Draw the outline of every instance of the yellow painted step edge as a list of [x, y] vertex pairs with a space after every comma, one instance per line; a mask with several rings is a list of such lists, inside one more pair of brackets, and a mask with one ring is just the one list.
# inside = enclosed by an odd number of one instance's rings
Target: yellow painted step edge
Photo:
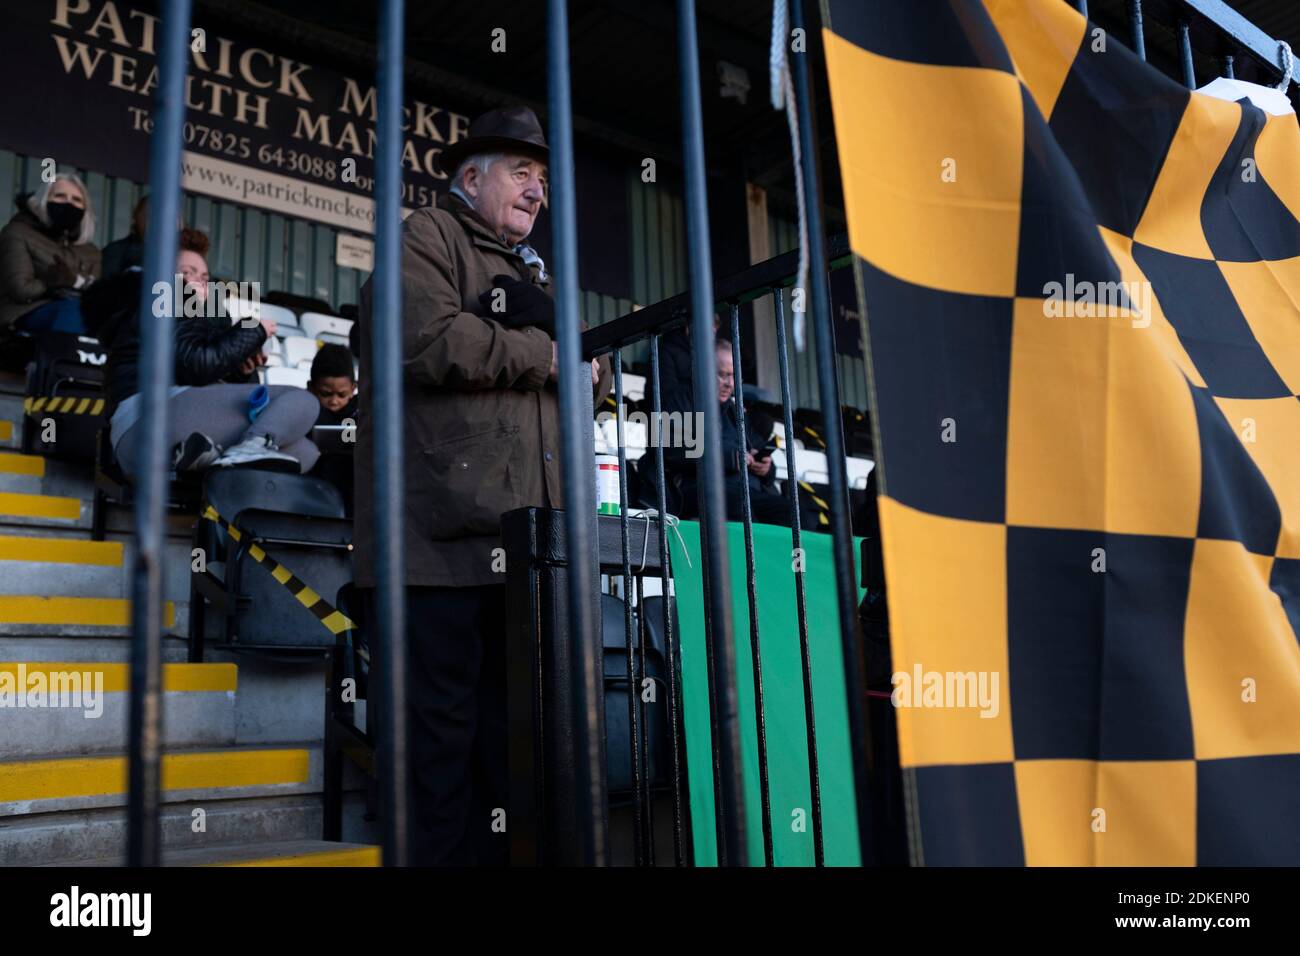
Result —
[[42, 477], [45, 473], [45, 461], [43, 457], [18, 453], [2, 453], [0, 457], [0, 473]]
[[122, 542], [8, 535], [0, 535], [0, 561], [17, 561], [122, 567], [124, 560], [124, 546]]
[[77, 498], [5, 492], [0, 494], [0, 516], [27, 517], [75, 520], [81, 516], [81, 502]]
[[[163, 754], [162, 785], [165, 791], [305, 783], [308, 778], [310, 753], [304, 749], [227, 751]], [[121, 794], [127, 791], [127, 759], [123, 756], [111, 756], [11, 762], [0, 764], [0, 803]]]
[[[51, 676], [57, 674], [103, 673], [103, 693], [125, 692], [129, 689], [130, 666], [123, 663], [71, 662], [0, 662], [0, 675], [9, 674], [12, 681], [18, 682], [21, 667], [29, 688], [32, 675], [38, 673], [45, 675], [46, 687], [50, 686]], [[168, 692], [237, 692], [237, 665], [232, 663], [166, 663], [163, 670], [163, 691]], [[4, 683], [0, 678], [0, 689], [4, 689]]]
[[0, 441], [11, 441], [13, 437], [13, 422], [9, 420], [0, 420]]
[[381, 849], [376, 846], [372, 847], [368, 846], [343, 850], [328, 850], [310, 853], [224, 863], [208, 864], [215, 867], [379, 867], [381, 863]]
[[[130, 600], [121, 598], [59, 597], [45, 597], [25, 595], [0, 596], [0, 624], [73, 625], [124, 627], [130, 625]], [[174, 627], [175, 606], [169, 601], [164, 604], [164, 627]]]

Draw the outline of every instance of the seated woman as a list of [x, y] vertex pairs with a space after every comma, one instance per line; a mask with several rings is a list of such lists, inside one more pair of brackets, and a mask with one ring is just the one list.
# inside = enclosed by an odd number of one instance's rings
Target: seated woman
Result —
[[100, 251], [91, 241], [95, 231], [95, 218], [88, 193], [80, 178], [71, 172], [59, 171], [53, 183], [44, 183], [34, 194], [18, 197], [18, 211], [0, 233], [0, 331], [12, 327], [30, 331], [54, 331], [78, 333], [84, 331], [79, 299], [82, 290], [100, 276]]
[[[220, 384], [223, 378], [245, 374], [276, 326], [270, 319], [248, 328], [223, 317], [198, 316], [176, 318], [174, 384], [169, 395], [168, 445], [172, 446], [172, 468], [179, 471], [260, 463], [308, 472], [319, 456], [319, 450], [307, 437], [318, 416], [319, 402], [310, 392], [290, 386], [269, 386], [269, 401], [250, 422], [250, 397], [260, 386], [253, 384]], [[134, 269], [96, 284], [86, 293], [84, 305], [88, 328], [109, 348], [107, 374], [111, 408], [110, 440], [118, 463], [129, 476], [135, 472], [137, 443], [141, 439], [139, 382], [141, 272]], [[176, 267], [184, 283], [183, 294], [206, 300], [209, 276], [205, 258], [208, 238], [198, 230], [184, 229]]]

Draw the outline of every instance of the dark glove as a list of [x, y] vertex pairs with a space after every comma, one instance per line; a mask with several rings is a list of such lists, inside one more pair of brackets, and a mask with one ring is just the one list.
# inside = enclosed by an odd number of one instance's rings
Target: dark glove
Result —
[[50, 264], [45, 269], [41, 276], [42, 281], [49, 289], [70, 288], [75, 285], [77, 278], [77, 271], [65, 258], [56, 255]]
[[[545, 332], [552, 339], [556, 339], [554, 302], [543, 289], [531, 283], [501, 273], [493, 277], [493, 287], [478, 298], [487, 310], [487, 315], [510, 328], [535, 327]], [[493, 311], [494, 298], [499, 296], [495, 289], [503, 290], [505, 312]]]

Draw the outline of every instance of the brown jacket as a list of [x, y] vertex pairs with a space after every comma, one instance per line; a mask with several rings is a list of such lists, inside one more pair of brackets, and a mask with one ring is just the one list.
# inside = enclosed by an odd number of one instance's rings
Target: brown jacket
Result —
[[98, 278], [100, 274], [100, 250], [92, 244], [71, 244], [53, 237], [27, 208], [24, 200], [20, 210], [0, 232], [0, 331], [9, 328], [17, 318], [54, 299], [56, 291], [48, 287], [43, 277], [56, 257], [64, 259], [77, 274]]
[[[469, 205], [445, 195], [435, 208], [421, 208], [409, 216], [402, 227], [402, 309], [404, 496], [402, 512], [406, 585], [463, 587], [505, 582], [492, 551], [499, 546], [499, 521], [501, 513], [529, 505], [563, 507], [557, 387], [547, 383], [551, 362], [551, 338], [536, 328], [510, 329], [487, 317], [478, 297], [491, 288], [494, 274], [511, 274], [545, 286], [536, 269], [500, 241]], [[355, 459], [354, 573], [358, 587], [375, 586], [372, 370], [372, 288], [369, 280], [362, 289], [358, 320], [361, 356], [360, 422]], [[602, 359], [597, 401], [608, 391], [612, 373], [607, 360]], [[590, 431], [581, 439], [591, 444]]]

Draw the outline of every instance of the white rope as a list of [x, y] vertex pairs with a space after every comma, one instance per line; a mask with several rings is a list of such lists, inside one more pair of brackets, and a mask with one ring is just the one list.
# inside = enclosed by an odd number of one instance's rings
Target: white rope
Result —
[[1283, 78], [1276, 88], [1281, 91], [1286, 92], [1291, 81], [1294, 63], [1292, 51], [1287, 40], [1279, 41], [1281, 50], [1283, 57], [1283, 68], [1284, 74]]
[[789, 36], [786, 0], [773, 0], [773, 21], [769, 65], [769, 75], [772, 106], [777, 111], [785, 108], [791, 143], [796, 190], [799, 237], [799, 259], [795, 288], [802, 291], [802, 309], [793, 312], [793, 334], [796, 350], [800, 352], [804, 351], [805, 325], [805, 314], [807, 307], [807, 281], [809, 268], [806, 201], [804, 183], [802, 173], [797, 111], [788, 59]]
[[[646, 524], [646, 530], [643, 542], [643, 553], [641, 565], [637, 572], [639, 574], [644, 571], [647, 560], [648, 546], [651, 518], [659, 518], [659, 512], [655, 509], [647, 509], [639, 510], [629, 509], [629, 519], [645, 518]], [[672, 530], [677, 537], [682, 549], [683, 557], [689, 567], [693, 567], [683, 538], [679, 529], [680, 520], [677, 516], [670, 514], [665, 514], [662, 519], [665, 527]]]

